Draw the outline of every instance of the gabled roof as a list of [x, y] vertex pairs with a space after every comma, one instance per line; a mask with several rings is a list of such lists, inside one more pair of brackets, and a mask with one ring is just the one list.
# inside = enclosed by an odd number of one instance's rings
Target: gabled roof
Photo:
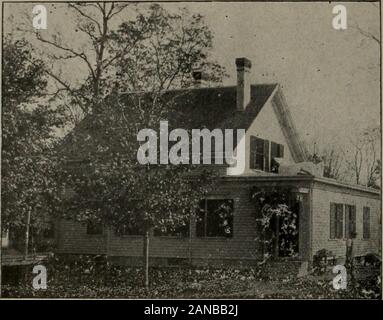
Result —
[[[206, 128], [210, 130], [217, 129], [248, 129], [264, 106], [270, 100], [275, 111], [280, 125], [288, 143], [294, 160], [298, 162], [304, 161], [306, 157], [305, 150], [300, 141], [285, 100], [278, 84], [262, 84], [251, 86], [251, 101], [244, 111], [238, 111], [236, 108], [236, 86], [207, 88], [194, 88], [171, 90], [164, 92], [161, 98], [168, 102], [172, 98], [173, 107], [164, 120], [168, 120], [169, 124], [169, 130], [174, 128], [195, 129], [199, 129]], [[102, 113], [97, 115], [88, 115], [66, 138], [65, 149], [74, 155], [78, 156], [92, 145], [92, 138], [88, 133], [97, 121], [97, 117], [102, 117]], [[143, 94], [124, 94], [120, 100], [126, 107], [127, 113], [130, 117], [135, 116], [129, 111], [129, 101], [131, 101], [132, 96], [136, 97]], [[108, 128], [104, 128], [101, 130], [91, 130], [96, 133], [101, 140], [102, 136]]]

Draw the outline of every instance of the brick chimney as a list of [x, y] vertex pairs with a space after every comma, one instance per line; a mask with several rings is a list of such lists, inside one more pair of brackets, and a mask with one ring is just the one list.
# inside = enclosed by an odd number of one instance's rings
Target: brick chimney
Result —
[[251, 61], [244, 57], [235, 59], [236, 64], [237, 74], [237, 95], [236, 99], [237, 103], [237, 110], [241, 111], [245, 110], [250, 101], [251, 94], [250, 87], [250, 79]]

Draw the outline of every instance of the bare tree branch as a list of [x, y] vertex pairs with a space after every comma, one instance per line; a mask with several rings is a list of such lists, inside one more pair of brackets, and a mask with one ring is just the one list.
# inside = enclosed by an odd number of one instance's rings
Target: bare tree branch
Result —
[[88, 19], [94, 23], [97, 27], [101, 35], [102, 31], [101, 30], [101, 26], [100, 24], [96, 19], [92, 18], [92, 17], [81, 10], [80, 9], [77, 4], [69, 3], [68, 6], [73, 9], [77, 11], [80, 15]]

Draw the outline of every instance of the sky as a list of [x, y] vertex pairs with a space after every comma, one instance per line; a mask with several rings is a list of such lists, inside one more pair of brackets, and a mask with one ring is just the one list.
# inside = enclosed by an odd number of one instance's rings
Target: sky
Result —
[[[379, 8], [370, 3], [287, 2], [283, 3], [248, 2], [244, 3], [218, 2], [162, 4], [171, 11], [179, 7], [185, 7], [194, 12], [202, 14], [214, 35], [212, 56], [227, 69], [230, 78], [225, 80], [224, 85], [234, 85], [236, 81], [235, 57], [248, 57], [252, 62], [251, 79], [253, 83], [279, 83], [282, 88], [297, 128], [304, 140], [316, 139], [324, 143], [345, 143], [347, 139], [366, 127], [379, 126], [380, 120], [380, 53], [378, 43], [369, 39], [357, 30], [356, 25], [365, 30], [379, 36]], [[65, 4], [48, 5], [48, 32], [53, 33], [65, 30], [66, 36], [79, 42]], [[8, 32], [30, 17], [34, 3], [5, 4], [5, 16], [4, 31]], [[346, 7], [348, 28], [344, 30], [336, 30], [332, 27], [333, 7], [337, 4], [342, 4]], [[66, 70], [69, 75], [80, 71], [82, 66], [74, 66]], [[11, 15], [13, 20], [7, 20]]]

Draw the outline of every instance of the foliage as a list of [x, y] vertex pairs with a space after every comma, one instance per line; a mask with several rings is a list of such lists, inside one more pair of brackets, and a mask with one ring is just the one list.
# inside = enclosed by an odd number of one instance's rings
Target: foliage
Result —
[[49, 227], [49, 217], [54, 211], [58, 203], [57, 184], [55, 180], [55, 161], [53, 155], [53, 148], [56, 142], [54, 128], [60, 127], [65, 121], [58, 110], [52, 110], [43, 100], [47, 83], [44, 70], [43, 62], [32, 58], [27, 42], [23, 41], [12, 42], [9, 38], [6, 38], [3, 47], [2, 117], [2, 215], [2, 224], [3, 228], [23, 229], [27, 222], [28, 213], [32, 214], [31, 225], [36, 232], [40, 231]]
[[[79, 32], [87, 40], [80, 46], [75, 41], [66, 43], [60, 33], [49, 36], [36, 30], [36, 37], [52, 55], [42, 51], [43, 58], [54, 64], [55, 69], [59, 66], [73, 68], [80, 63], [86, 70], [85, 78], [78, 83], [64, 78], [59, 70], [48, 69], [47, 73], [57, 89], [54, 95], [68, 110], [76, 124], [86, 115], [94, 111], [99, 112], [103, 101], [113, 91], [127, 92], [146, 91], [157, 92], [167, 89], [184, 87], [191, 84], [191, 70], [197, 66], [204, 69], [208, 80], [218, 84], [226, 74], [224, 68], [212, 60], [209, 53], [212, 47], [212, 34], [201, 15], [191, 14], [185, 9], [169, 12], [157, 4], [139, 5], [114, 2], [96, 2], [94, 3], [68, 3], [69, 8], [78, 20], [74, 32]], [[125, 22], [115, 26], [121, 20]]]
[[31, 284], [33, 275], [27, 269], [28, 277], [27, 282], [22, 275], [22, 283], [18, 284], [3, 283], [2, 290], [3, 297], [19, 297], [94, 298], [215, 298], [302, 299], [380, 299], [380, 276], [372, 276], [358, 280], [358, 286], [355, 292], [333, 289], [332, 278], [327, 278], [310, 276], [302, 278], [297, 278], [288, 276], [275, 279], [264, 277], [257, 266], [244, 268], [234, 267], [217, 268], [191, 267], [186, 268], [174, 267], [153, 267], [149, 270], [152, 281], [152, 289], [148, 292], [141, 288], [143, 274], [141, 267], [127, 267], [110, 265], [100, 257], [95, 259], [89, 256], [80, 256], [71, 261], [55, 257], [45, 263], [48, 273], [48, 290], [33, 290]]
[[322, 249], [317, 251], [313, 258], [313, 272], [317, 274], [323, 274], [327, 271], [328, 263], [328, 258], [334, 255], [329, 251], [325, 249]]
[[[113, 38], [116, 42], [117, 62], [117, 83], [127, 91], [143, 91], [158, 92], [162, 90], [187, 87], [192, 84], [192, 70], [197, 67], [204, 71], [206, 83], [219, 83], [226, 74], [224, 69], [210, 58], [213, 37], [201, 14], [191, 14], [185, 9], [181, 9], [175, 12], [169, 12], [157, 4], [153, 4], [146, 10], [138, 10], [137, 16], [134, 21], [125, 22], [120, 25], [117, 31], [113, 33]], [[126, 45], [132, 47], [128, 54], [123, 54]]]
[[[76, 140], [76, 131], [73, 138], [77, 141], [68, 140], [70, 147], [74, 144], [78, 144], [83, 156], [82, 161], [77, 168], [63, 166], [62, 178], [66, 184], [66, 188], [73, 191], [75, 196], [68, 199], [63, 214], [78, 221], [88, 221], [101, 222], [109, 226], [130, 229], [133, 225], [139, 228], [142, 234], [152, 228], [175, 227], [182, 225], [194, 214], [200, 200], [210, 189], [214, 183], [213, 178], [215, 174], [205, 169], [197, 174], [192, 173], [197, 169], [197, 165], [142, 165], [137, 162], [137, 151], [139, 147], [136, 136], [138, 129], [158, 125], [161, 118], [166, 112], [171, 112], [171, 104], [159, 101], [155, 102], [142, 100], [138, 103], [127, 104], [117, 103], [118, 96], [103, 104], [104, 113], [95, 115], [88, 119], [85, 136], [86, 141]], [[123, 115], [130, 114], [129, 120]]]
[[295, 244], [294, 241], [289, 241], [298, 235], [297, 224], [297, 214], [290, 209], [288, 203], [292, 196], [291, 191], [287, 188], [265, 188], [253, 187], [251, 194], [251, 199], [254, 204], [256, 209], [257, 219], [261, 227], [262, 237], [260, 240], [262, 242], [265, 253], [268, 257], [273, 254], [273, 247], [276, 235], [276, 220], [279, 219], [279, 233], [283, 236], [279, 244], [279, 251], [284, 253], [284, 255], [293, 256], [296, 252]]

